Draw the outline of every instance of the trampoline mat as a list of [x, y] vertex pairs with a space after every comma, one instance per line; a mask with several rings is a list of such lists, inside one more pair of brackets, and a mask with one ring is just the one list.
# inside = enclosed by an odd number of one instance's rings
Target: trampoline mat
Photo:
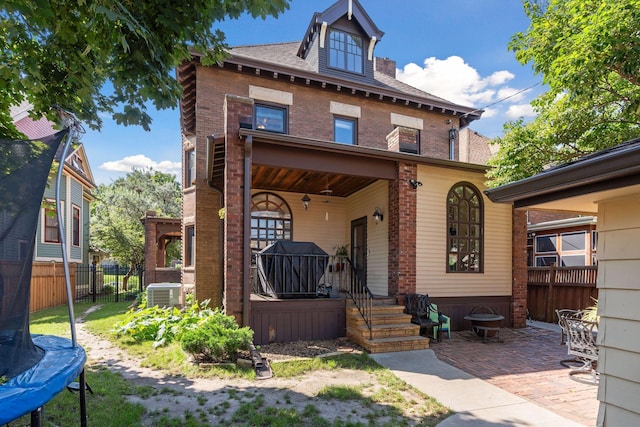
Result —
[[2, 408], [0, 412], [0, 425], [6, 424], [44, 405], [78, 377], [84, 368], [86, 357], [85, 350], [81, 346], [72, 347], [71, 339], [47, 335], [35, 335], [31, 337], [35, 345], [44, 351], [42, 359], [31, 368], [14, 377], [5, 384], [0, 385], [0, 400]]

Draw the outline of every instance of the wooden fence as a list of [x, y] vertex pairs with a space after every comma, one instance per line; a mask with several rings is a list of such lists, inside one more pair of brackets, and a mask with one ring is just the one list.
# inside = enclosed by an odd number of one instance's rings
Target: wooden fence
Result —
[[[32, 268], [31, 282], [30, 309], [31, 312], [67, 304], [67, 298], [65, 277], [63, 264], [60, 262], [34, 262]], [[72, 286], [72, 292], [75, 296], [75, 278], [76, 270], [75, 265], [70, 265], [70, 278]]]
[[535, 320], [547, 322], [556, 322], [555, 309], [583, 309], [594, 304], [593, 299], [598, 299], [598, 292], [596, 288], [597, 266], [582, 266], [578, 267], [528, 267], [528, 287], [527, 304], [530, 316]]

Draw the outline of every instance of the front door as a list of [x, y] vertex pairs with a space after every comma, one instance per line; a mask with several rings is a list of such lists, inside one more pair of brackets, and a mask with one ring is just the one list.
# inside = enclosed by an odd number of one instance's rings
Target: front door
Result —
[[352, 261], [359, 278], [366, 284], [366, 259], [367, 243], [366, 239], [367, 233], [367, 217], [362, 217], [351, 222], [351, 244], [350, 242], [351, 252], [350, 257]]

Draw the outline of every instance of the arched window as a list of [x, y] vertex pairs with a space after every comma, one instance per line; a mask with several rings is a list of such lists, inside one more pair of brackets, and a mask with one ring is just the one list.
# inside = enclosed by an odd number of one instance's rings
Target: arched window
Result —
[[447, 198], [447, 272], [481, 273], [483, 269], [483, 201], [480, 193], [476, 187], [466, 182], [461, 182], [454, 185], [449, 192]]
[[291, 211], [288, 205], [282, 198], [275, 194], [271, 193], [261, 192], [253, 195], [251, 201], [251, 247], [253, 251], [259, 251], [267, 246], [277, 240], [292, 240], [292, 216]]

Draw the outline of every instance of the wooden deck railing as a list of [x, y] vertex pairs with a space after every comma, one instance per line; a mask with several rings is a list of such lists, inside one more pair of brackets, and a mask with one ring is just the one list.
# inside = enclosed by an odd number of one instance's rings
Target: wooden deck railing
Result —
[[583, 309], [594, 304], [593, 299], [597, 299], [598, 293], [596, 288], [597, 266], [581, 266], [577, 267], [528, 267], [528, 293], [527, 297], [529, 314], [533, 319], [548, 322], [556, 322], [555, 309]]

